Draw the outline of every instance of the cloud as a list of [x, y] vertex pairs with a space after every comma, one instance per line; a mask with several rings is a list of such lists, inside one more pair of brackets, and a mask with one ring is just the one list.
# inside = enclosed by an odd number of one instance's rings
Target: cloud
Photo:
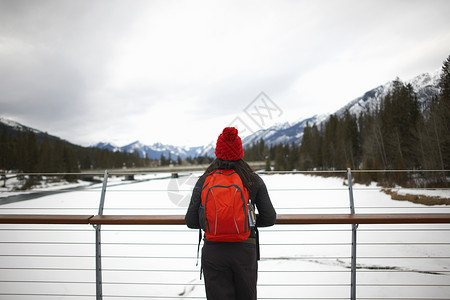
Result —
[[139, 139], [148, 143], [199, 144], [213, 136], [236, 117], [263, 90], [285, 113], [286, 120], [292, 120], [339, 108], [366, 91], [398, 76], [408, 79], [421, 72], [431, 71], [440, 66], [450, 48], [449, 20], [446, 13], [450, 8], [449, 1], [328, 1], [133, 1], [17, 1], [0, 1], [0, 95], [1, 114], [83, 145], [109, 140], [128, 142]]

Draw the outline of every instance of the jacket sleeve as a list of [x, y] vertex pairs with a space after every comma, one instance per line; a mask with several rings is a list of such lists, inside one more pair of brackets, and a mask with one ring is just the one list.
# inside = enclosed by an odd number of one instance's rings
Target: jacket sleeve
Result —
[[258, 175], [258, 186], [255, 192], [252, 200], [255, 204], [257, 208], [258, 212], [256, 223], [256, 227], [266, 227], [274, 225], [276, 221], [276, 212], [273, 206], [271, 201], [265, 184], [262, 179]]
[[195, 186], [193, 190], [189, 206], [187, 212], [185, 216], [185, 220], [187, 227], [194, 229], [198, 229], [202, 227], [200, 227], [199, 214], [199, 209], [201, 202], [201, 195], [203, 184], [205, 180], [205, 176], [201, 176], [203, 177], [200, 177]]

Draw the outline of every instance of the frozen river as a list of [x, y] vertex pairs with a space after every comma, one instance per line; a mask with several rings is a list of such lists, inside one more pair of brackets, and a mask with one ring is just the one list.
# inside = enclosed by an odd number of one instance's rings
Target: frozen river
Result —
[[[204, 298], [203, 284], [196, 261], [198, 232], [181, 226], [102, 225], [103, 299], [153, 299]], [[95, 299], [95, 231], [91, 225], [0, 225], [0, 299]], [[397, 298], [410, 299], [450, 299], [450, 224], [388, 225], [359, 225], [358, 230], [358, 246], [357, 297], [367, 299]], [[350, 292], [350, 259], [351, 225], [277, 225], [261, 231], [261, 259], [259, 266], [258, 299], [348, 299]], [[104, 214], [128, 214], [132, 215], [177, 214], [184, 215], [193, 186], [200, 172], [174, 179], [168, 174], [137, 176], [135, 181], [124, 181], [120, 178], [110, 178], [107, 189]], [[288, 174], [284, 175], [262, 175], [278, 214], [313, 213], [349, 213], [349, 192], [342, 179]], [[101, 191], [101, 183], [63, 192], [46, 192], [37, 198], [32, 195], [18, 195], [0, 198], [0, 213], [17, 214], [97, 214]], [[450, 213], [449, 206], [429, 206], [393, 200], [376, 186], [354, 185], [355, 213]], [[449, 191], [442, 190], [427, 193], [449, 198]]]

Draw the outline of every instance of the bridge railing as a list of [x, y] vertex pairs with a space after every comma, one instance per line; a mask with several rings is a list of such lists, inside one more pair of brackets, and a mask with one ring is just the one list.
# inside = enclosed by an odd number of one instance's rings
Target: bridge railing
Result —
[[[1, 261], [0, 296], [6, 299], [95, 298], [98, 283], [102, 285], [101, 299], [130, 299], [134, 298], [157, 299], [204, 299], [202, 283], [199, 279], [199, 267], [195, 267], [196, 241], [197, 234], [185, 228], [183, 216], [175, 215], [140, 216], [120, 215], [0, 215], [1, 231]], [[443, 299], [435, 296], [450, 294], [448, 262], [450, 258], [450, 243], [448, 239], [450, 227], [450, 214], [312, 214], [278, 215], [276, 227], [262, 231], [262, 258], [260, 264], [259, 299], [348, 299], [351, 286], [351, 230], [345, 225], [359, 223], [359, 238], [356, 271], [358, 275], [356, 284], [359, 299]], [[95, 230], [85, 225], [102, 225], [101, 282], [96, 282], [95, 243]], [[406, 235], [421, 233], [427, 240], [398, 240], [398, 233]], [[384, 237], [376, 242], [364, 242], [364, 235], [375, 235]], [[422, 248], [424, 252], [421, 256], [408, 254], [407, 248]], [[273, 241], [273, 235], [291, 236], [289, 240]], [[421, 224], [422, 227], [408, 227], [407, 224]], [[429, 261], [443, 261], [442, 267], [435, 263]], [[388, 237], [393, 232], [397, 233], [396, 237]], [[304, 254], [298, 257], [298, 248]], [[26, 235], [28, 240], [21, 238], [22, 233]], [[330, 231], [335, 237], [330, 240]], [[404, 266], [397, 261], [407, 262]], [[310, 226], [320, 224], [325, 227]]]
[[[133, 299], [137, 298], [154, 299], [204, 299], [203, 283], [199, 278], [199, 267], [195, 265], [198, 233], [184, 227], [184, 215], [102, 215], [101, 203], [97, 214], [70, 215], [48, 214], [8, 214], [6, 209], [0, 215], [0, 298], [11, 299], [49, 299], [53, 298], [74, 299], [88, 298], [107, 299]], [[450, 294], [449, 276], [450, 254], [450, 213], [417, 213], [338, 214], [278, 214], [275, 227], [261, 230], [261, 258], [258, 283], [259, 299], [447, 299]], [[106, 190], [107, 174], [105, 173], [101, 200]], [[349, 193], [351, 193], [351, 177], [348, 177]]]

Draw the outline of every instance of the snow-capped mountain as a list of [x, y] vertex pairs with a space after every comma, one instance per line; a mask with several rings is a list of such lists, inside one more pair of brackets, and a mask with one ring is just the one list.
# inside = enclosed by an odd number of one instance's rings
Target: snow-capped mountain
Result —
[[440, 79], [441, 69], [439, 69], [431, 73], [424, 73], [420, 75], [415, 77], [411, 80], [409, 82], [412, 86], [417, 94], [418, 100], [422, 110], [430, 105], [429, 101], [431, 100], [433, 96], [439, 94], [440, 90], [439, 83]]
[[318, 123], [321, 118], [317, 115], [313, 116], [313, 117], [296, 122], [293, 125], [287, 122], [282, 124], [278, 124], [273, 126], [266, 129], [262, 129], [250, 135], [243, 138], [243, 144], [244, 148], [253, 144], [263, 139], [266, 144], [271, 145], [286, 143], [297, 142], [301, 141], [303, 134], [303, 130], [309, 122], [310, 125]]
[[[245, 147], [263, 139], [267, 145], [273, 145], [281, 143], [300, 143], [303, 135], [303, 131], [308, 122], [311, 127], [314, 123], [317, 126], [328, 119], [329, 115], [314, 116], [291, 124], [285, 123], [281, 125], [276, 125], [266, 129], [260, 130], [244, 138], [243, 143]], [[393, 86], [394, 79], [365, 93], [361, 96], [351, 101], [346, 105], [341, 108], [334, 113], [338, 117], [342, 117], [347, 109], [352, 114], [358, 116], [363, 112], [377, 108], [380, 104], [383, 98], [389, 93]], [[403, 83], [407, 84], [411, 84], [417, 95], [419, 104], [422, 109], [428, 107], [429, 103], [433, 96], [439, 94], [439, 89], [440, 69], [430, 73], [425, 73], [417, 76]]]
[[27, 132], [31, 131], [32, 132], [36, 135], [36, 139], [42, 141], [45, 137], [49, 139], [50, 140], [57, 140], [61, 141], [62, 139], [58, 137], [51, 135], [37, 129], [26, 126], [18, 122], [2, 117], [0, 117], [0, 126], [4, 126], [2, 127], [5, 128], [7, 133], [11, 134], [14, 136], [18, 134], [18, 132]]
[[170, 156], [171, 159], [176, 160], [179, 156], [182, 160], [189, 157], [193, 157], [192, 158], [200, 156], [205, 149], [206, 148], [202, 146], [194, 147], [185, 147], [179, 146], [167, 145], [160, 143], [155, 143], [151, 145], [146, 145], [138, 141], [129, 144], [121, 147], [114, 145], [115, 144], [101, 142], [92, 147], [102, 148], [103, 149], [107, 149], [111, 151], [118, 151], [132, 153], [137, 152], [139, 156], [143, 158], [147, 157], [150, 159], [160, 159], [162, 154], [167, 160]]
[[30, 127], [28, 127], [17, 122], [12, 120], [1, 117], [0, 118], [0, 123], [4, 125], [5, 127], [20, 131], [32, 131], [37, 134], [43, 133], [43, 132]]
[[[359, 116], [360, 113], [369, 110], [367, 109], [373, 110], [378, 107], [384, 97], [389, 93], [393, 86], [394, 81], [390, 81], [385, 84], [375, 88], [367, 92], [362, 96], [355, 99], [334, 113], [339, 117], [342, 116], [347, 109], [351, 114]], [[413, 78], [404, 84], [411, 84], [417, 95], [419, 105], [422, 109], [428, 107], [431, 98], [439, 93], [439, 88], [440, 70], [437, 70], [432, 73], [424, 73]]]
[[[319, 125], [327, 120], [330, 115], [315, 115], [311, 117], [291, 123], [288, 122], [277, 124], [268, 128], [259, 130], [243, 138], [242, 140], [244, 148], [263, 139], [267, 145], [273, 145], [283, 143], [300, 143], [303, 136], [304, 128], [308, 125]], [[177, 159], [178, 155], [181, 159], [188, 157], [207, 156], [214, 157], [214, 145], [200, 146], [187, 148], [156, 143], [150, 146], [144, 145], [137, 141], [126, 146], [120, 147], [111, 144], [99, 143], [96, 147], [108, 149], [112, 151], [125, 151], [130, 152], [137, 151], [141, 157], [147, 156], [152, 159], [158, 159], [163, 155], [168, 158], [170, 153], [172, 159]], [[351, 101], [333, 114], [341, 118], [347, 109], [351, 114], [359, 116], [363, 112], [369, 110], [373, 110], [378, 107], [382, 100], [390, 91], [393, 85], [394, 79], [365, 93], [361, 96]], [[423, 108], [427, 107], [432, 96], [439, 94], [439, 87], [440, 69], [434, 72], [421, 74], [404, 83], [411, 84], [417, 94], [419, 105]]]
[[121, 151], [120, 147], [117, 146], [111, 143], [100, 142], [92, 146], [94, 148], [106, 149], [113, 152]]

